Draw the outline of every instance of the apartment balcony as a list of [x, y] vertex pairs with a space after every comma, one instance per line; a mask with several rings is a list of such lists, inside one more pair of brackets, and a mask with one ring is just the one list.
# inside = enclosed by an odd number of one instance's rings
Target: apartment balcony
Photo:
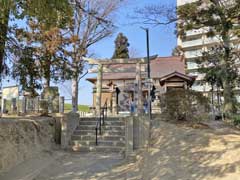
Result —
[[[221, 38], [219, 36], [215, 36], [213, 37], [205, 38], [201, 38], [194, 40], [186, 41], [182, 42], [182, 48], [186, 50], [186, 49], [195, 48], [199, 48], [203, 46], [206, 46], [216, 44], [220, 42]], [[235, 37], [231, 38], [231, 41], [234, 42], [238, 42], [239, 40], [239, 38], [238, 37]], [[238, 44], [234, 45], [237, 46], [238, 46]]]
[[207, 92], [211, 91], [211, 87], [208, 85], [194, 84], [193, 85], [191, 88], [193, 90], [203, 92]]
[[186, 59], [190, 59], [197, 58], [202, 56], [202, 50], [200, 49], [201, 50], [189, 51], [185, 51], [185, 53], [184, 54]]
[[177, 0], [177, 6], [179, 6], [189, 3], [197, 1], [198, 0]]
[[199, 74], [197, 78], [195, 79], [198, 81], [202, 81], [204, 79], [205, 75], [203, 74]]
[[189, 41], [182, 42], [182, 47], [185, 49], [195, 47], [201, 47], [205, 45], [216, 44], [214, 43], [219, 43], [219, 39], [216, 35], [216, 37], [210, 38], [200, 39]]
[[204, 45], [204, 43], [202, 39], [199, 39], [195, 40], [182, 42], [182, 48], [186, 49], [187, 48], [197, 47], [200, 46], [200, 47]]
[[187, 62], [187, 69], [190, 70], [195, 70], [199, 68], [198, 64], [194, 62]]
[[196, 29], [187, 31], [186, 33], [186, 37], [199, 35], [202, 34], [206, 34], [209, 30], [209, 28], [207, 27], [203, 27], [205, 28]]

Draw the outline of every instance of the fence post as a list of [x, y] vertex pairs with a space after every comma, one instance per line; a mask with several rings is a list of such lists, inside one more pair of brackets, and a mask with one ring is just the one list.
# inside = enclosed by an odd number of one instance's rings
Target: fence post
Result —
[[36, 110], [38, 114], [39, 113], [39, 109], [40, 97], [38, 97], [40, 96], [36, 97], [35, 102], [35, 112]]
[[49, 113], [53, 113], [53, 100], [52, 96], [49, 96], [48, 99], [48, 111]]
[[17, 111], [17, 102], [16, 98], [12, 98], [11, 101], [11, 109], [12, 113], [16, 113]]
[[7, 100], [5, 99], [3, 99], [2, 102], [2, 114], [6, 113], [6, 104]]
[[23, 97], [22, 102], [22, 113], [25, 114], [26, 112], [26, 97]]
[[59, 98], [59, 113], [64, 113], [64, 97], [62, 96], [60, 97]]

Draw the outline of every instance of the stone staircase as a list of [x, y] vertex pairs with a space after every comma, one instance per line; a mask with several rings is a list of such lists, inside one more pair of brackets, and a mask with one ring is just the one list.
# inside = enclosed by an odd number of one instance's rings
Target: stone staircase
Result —
[[95, 118], [81, 118], [81, 119], [78, 126], [74, 132], [71, 138], [71, 146], [73, 151], [78, 152], [92, 152], [113, 153], [124, 153], [126, 144], [125, 141], [125, 122], [118, 118], [113, 117], [109, 117], [105, 120], [105, 124], [102, 128], [102, 135], [98, 134], [98, 144], [96, 147], [96, 133], [95, 129], [97, 121], [97, 119]]

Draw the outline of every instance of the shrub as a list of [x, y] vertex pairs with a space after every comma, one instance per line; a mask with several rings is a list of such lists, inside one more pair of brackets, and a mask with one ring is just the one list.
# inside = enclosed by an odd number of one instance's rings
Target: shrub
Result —
[[177, 121], [181, 120], [196, 121], [200, 121], [207, 118], [210, 110], [209, 101], [207, 97], [203, 96], [203, 94], [199, 92], [194, 91], [190, 90], [179, 89], [175, 90], [171, 90], [164, 94], [161, 98], [161, 102], [160, 104], [162, 112], [168, 120], [173, 120]]
[[233, 122], [235, 126], [239, 126], [240, 124], [240, 115], [235, 115], [233, 117], [232, 116]]

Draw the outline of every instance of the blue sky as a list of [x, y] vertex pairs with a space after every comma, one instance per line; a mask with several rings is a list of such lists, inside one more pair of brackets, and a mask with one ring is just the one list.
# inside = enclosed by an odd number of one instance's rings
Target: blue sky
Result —
[[[133, 25], [129, 22], [133, 21], [127, 17], [131, 15], [137, 7], [144, 7], [145, 5], [152, 4], [161, 3], [176, 4], [176, 0], [167, 0], [169, 1], [161, 0], [127, 0], [130, 2], [125, 5], [119, 11], [116, 15], [116, 24], [118, 28], [114, 34], [110, 37], [103, 40], [99, 42], [90, 48], [90, 51], [95, 53], [96, 57], [103, 58], [111, 58], [114, 50], [114, 41], [118, 33], [121, 32], [128, 38], [130, 45], [130, 49], [136, 49], [138, 56], [146, 56], [146, 41], [145, 32], [139, 27], [143, 25], [137, 24]], [[176, 45], [177, 42], [176, 37], [174, 34], [174, 25], [169, 27], [159, 26], [153, 27], [149, 26], [150, 32], [150, 55], [158, 54], [160, 56], [167, 56], [171, 55], [172, 50]], [[85, 78], [97, 76], [94, 74], [89, 74], [80, 81], [79, 88], [79, 104], [92, 105], [92, 84], [86, 81]], [[71, 82], [66, 82], [63, 84], [58, 84], [60, 88], [60, 94], [65, 96], [67, 99], [71, 99]], [[3, 86], [13, 85], [17, 83], [11, 80], [9, 82], [5, 81]]]

